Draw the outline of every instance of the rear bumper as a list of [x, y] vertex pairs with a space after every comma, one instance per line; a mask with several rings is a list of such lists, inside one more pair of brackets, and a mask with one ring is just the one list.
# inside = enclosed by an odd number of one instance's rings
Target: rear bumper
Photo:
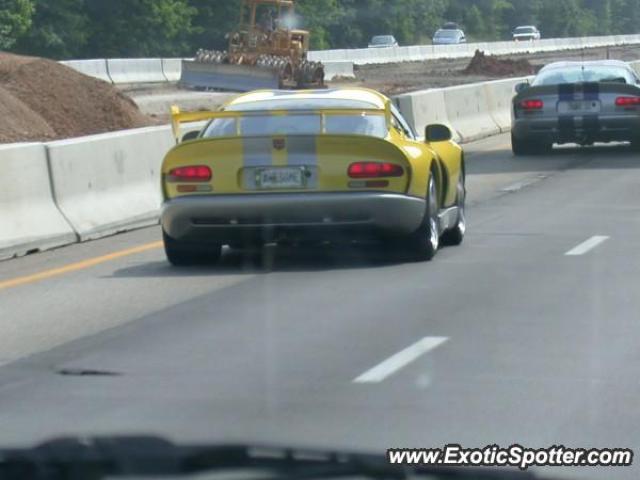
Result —
[[521, 118], [514, 120], [512, 130], [514, 136], [521, 140], [543, 141], [555, 143], [592, 142], [597, 141], [601, 142], [628, 141], [636, 139], [640, 134], [640, 116], [613, 116], [583, 117], [569, 117], [561, 120], [557, 117], [535, 119], [531, 118]]
[[357, 239], [361, 236], [369, 237], [378, 234], [406, 234], [414, 232], [422, 222], [426, 208], [425, 200], [398, 194], [359, 192], [319, 193], [289, 194], [215, 195], [182, 197], [166, 201], [162, 206], [161, 223], [164, 230], [173, 239], [187, 241], [212, 241], [223, 243], [252, 239], [263, 241], [271, 241], [283, 238], [297, 238], [332, 239], [336, 237]]

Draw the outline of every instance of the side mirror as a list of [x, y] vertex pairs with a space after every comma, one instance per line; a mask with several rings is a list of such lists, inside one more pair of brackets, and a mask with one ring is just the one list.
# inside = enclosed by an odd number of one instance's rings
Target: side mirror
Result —
[[188, 132], [182, 137], [181, 142], [184, 142], [197, 139], [200, 133], [200, 131], [196, 130]]
[[438, 124], [433, 124], [427, 126], [425, 130], [425, 141], [429, 143], [440, 142], [448, 141], [452, 139], [453, 135], [452, 131], [446, 125]]
[[520, 93], [530, 87], [530, 84], [525, 82], [521, 83], [516, 84], [515, 88], [515, 92], [518, 93]]

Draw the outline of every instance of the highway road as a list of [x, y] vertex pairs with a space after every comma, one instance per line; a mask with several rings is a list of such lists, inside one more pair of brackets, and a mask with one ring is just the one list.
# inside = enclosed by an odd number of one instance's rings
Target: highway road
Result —
[[[28, 445], [59, 434], [153, 433], [178, 441], [242, 441], [380, 451], [393, 447], [439, 447], [451, 442], [477, 448], [496, 443], [502, 446], [640, 447], [640, 393], [640, 297], [638, 293], [640, 233], [640, 159], [624, 147], [564, 148], [544, 157], [512, 158], [507, 135], [468, 144], [469, 232], [463, 247], [443, 249], [431, 263], [405, 263], [375, 249], [267, 249], [262, 258], [227, 251], [219, 267], [176, 269], [166, 264], [157, 227], [0, 263], [0, 441], [5, 445]], [[625, 469], [554, 469], [543, 472], [567, 478], [639, 478], [638, 466]]]

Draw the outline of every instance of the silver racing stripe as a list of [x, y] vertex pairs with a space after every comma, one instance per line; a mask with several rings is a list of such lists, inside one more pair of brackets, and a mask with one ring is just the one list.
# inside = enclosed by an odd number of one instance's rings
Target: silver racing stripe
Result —
[[272, 149], [273, 141], [271, 137], [245, 137], [242, 139], [243, 151], [243, 160], [242, 181], [244, 190], [256, 190], [256, 167], [267, 167], [272, 165]]
[[242, 139], [243, 149], [243, 164], [245, 168], [272, 166], [272, 151], [273, 141], [271, 137], [246, 137]]
[[310, 176], [307, 181], [307, 186], [311, 188], [317, 188], [318, 182], [318, 157], [317, 136], [291, 136], [287, 137], [288, 161], [288, 166], [302, 166], [307, 167]]
[[[274, 147], [273, 137], [253, 137], [243, 138], [243, 187], [248, 190], [253, 190], [257, 189], [256, 180], [256, 168], [269, 167], [274, 165], [272, 152]], [[287, 166], [306, 167], [307, 176], [306, 183], [307, 188], [318, 188], [318, 169], [317, 136], [290, 136], [284, 138], [287, 151]]]
[[317, 136], [291, 136], [287, 138], [288, 160], [288, 164], [294, 166], [317, 166], [318, 161], [317, 156]]

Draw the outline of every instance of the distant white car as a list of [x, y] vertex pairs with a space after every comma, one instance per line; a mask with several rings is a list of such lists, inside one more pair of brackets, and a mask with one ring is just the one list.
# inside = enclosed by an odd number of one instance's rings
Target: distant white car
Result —
[[513, 41], [522, 41], [541, 40], [541, 34], [537, 27], [533, 26], [520, 26], [515, 28], [513, 32]]
[[465, 35], [463, 31], [459, 29], [455, 30], [443, 29], [439, 29], [434, 35], [432, 41], [433, 45], [449, 45], [462, 44], [466, 43], [466, 39]]
[[368, 47], [371, 48], [385, 48], [398, 47], [399, 45], [397, 41], [394, 36], [390, 35], [380, 35], [378, 36], [374, 36], [370, 41]]

